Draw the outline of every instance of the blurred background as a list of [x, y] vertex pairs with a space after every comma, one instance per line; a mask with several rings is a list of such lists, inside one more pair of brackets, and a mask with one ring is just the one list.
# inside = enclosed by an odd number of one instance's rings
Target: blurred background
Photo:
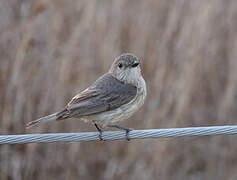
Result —
[[[27, 122], [62, 109], [73, 96], [88, 86], [99, 76], [108, 70], [115, 57], [124, 52], [130, 52], [135, 54], [141, 59], [143, 75], [147, 83], [148, 95], [144, 106], [131, 118], [120, 125], [137, 129], [162, 128], [237, 124], [237, 1], [233, 0], [128, 0], [113, 1], [99, 0], [59, 0], [55, 1], [45, 0], [0, 0], [0, 134], [50, 133], [63, 132], [81, 132], [96, 131], [94, 126], [75, 119], [43, 125], [26, 131], [25, 126]], [[189, 179], [193, 180], [210, 179], [227, 179], [232, 180], [237, 179], [237, 149], [236, 136], [213, 136], [209, 137], [195, 137], [123, 141], [105, 142], [67, 143], [12, 145], [0, 145], [0, 180], [43, 179], [113, 179], [117, 180], [124, 179], [174, 179], [178, 180]]]

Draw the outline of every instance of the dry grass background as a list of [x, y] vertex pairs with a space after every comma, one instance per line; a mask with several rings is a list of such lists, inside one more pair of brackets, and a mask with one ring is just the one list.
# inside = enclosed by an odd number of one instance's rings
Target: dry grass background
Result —
[[[84, 89], [108, 69], [114, 58], [123, 52], [132, 52], [142, 59], [142, 66], [148, 89], [148, 96], [145, 104], [141, 110], [128, 121], [120, 124], [137, 129], [236, 124], [237, 90], [237, 1], [233, 0], [137, 0], [103, 1], [95, 0], [59, 0], [55, 1], [45, 0], [0, 0], [0, 134], [7, 134], [95, 131], [94, 127], [78, 120], [48, 124], [26, 131], [23, 124], [40, 117], [61, 109], [77, 92]], [[220, 136], [216, 137], [202, 137], [144, 140], [105, 142], [39, 144], [0, 146], [0, 180], [18, 179], [126, 179], [174, 179], [178, 180], [189, 179], [228, 179], [232, 180], [237, 179], [237, 151], [236, 136]]]

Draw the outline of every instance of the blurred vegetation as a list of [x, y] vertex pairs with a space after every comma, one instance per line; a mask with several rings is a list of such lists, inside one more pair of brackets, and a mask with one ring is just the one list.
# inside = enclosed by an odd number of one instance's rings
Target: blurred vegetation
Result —
[[[131, 0], [127, 1], [85, 0], [59, 0], [55, 1], [45, 0], [0, 0], [0, 134], [16, 134], [31, 133], [96, 131], [93, 126], [75, 119], [57, 123], [45, 124], [40, 127], [26, 131], [24, 126], [27, 122], [62, 109], [73, 95], [87, 87], [99, 76], [108, 70], [115, 57], [124, 52], [131, 52], [141, 58], [143, 74], [147, 83], [148, 95], [146, 102], [142, 109], [130, 119], [120, 125], [137, 129], [219, 125], [236, 124], [237, 90], [237, 0], [208, 0], [204, 1], [186, 0]], [[12, 145], [0, 146], [0, 180], [18, 179], [118, 179], [173, 179], [177, 180], [190, 179], [237, 179], [237, 151], [236, 136], [220, 136], [216, 137], [202, 137], [144, 140], [104, 142]]]

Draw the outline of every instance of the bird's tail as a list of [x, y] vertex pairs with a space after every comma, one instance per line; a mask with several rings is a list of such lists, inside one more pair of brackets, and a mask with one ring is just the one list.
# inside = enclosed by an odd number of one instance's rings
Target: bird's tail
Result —
[[68, 110], [66, 109], [64, 109], [64, 110], [50, 115], [46, 116], [30, 122], [26, 124], [26, 128], [28, 129], [41, 123], [43, 123], [53, 121], [62, 119], [66, 118], [66, 114], [68, 114]]

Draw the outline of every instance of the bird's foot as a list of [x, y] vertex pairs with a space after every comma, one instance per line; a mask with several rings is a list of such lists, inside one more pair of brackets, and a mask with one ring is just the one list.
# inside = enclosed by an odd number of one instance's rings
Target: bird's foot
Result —
[[130, 141], [129, 134], [129, 132], [133, 130], [132, 128], [120, 127], [122, 126], [114, 125], [110, 125], [107, 127], [111, 127], [123, 130], [126, 132], [126, 137], [127, 141]]
[[102, 134], [103, 136], [103, 131], [101, 131], [103, 130], [99, 131], [99, 137], [100, 141], [106, 141], [104, 140]]
[[103, 138], [103, 130], [100, 128], [99, 127], [96, 123], [94, 124], [99, 133], [99, 137], [100, 141], [105, 141]]
[[125, 129], [126, 133], [126, 137], [127, 141], [130, 141], [129, 134], [129, 132], [133, 130], [132, 128], [127, 128]]

